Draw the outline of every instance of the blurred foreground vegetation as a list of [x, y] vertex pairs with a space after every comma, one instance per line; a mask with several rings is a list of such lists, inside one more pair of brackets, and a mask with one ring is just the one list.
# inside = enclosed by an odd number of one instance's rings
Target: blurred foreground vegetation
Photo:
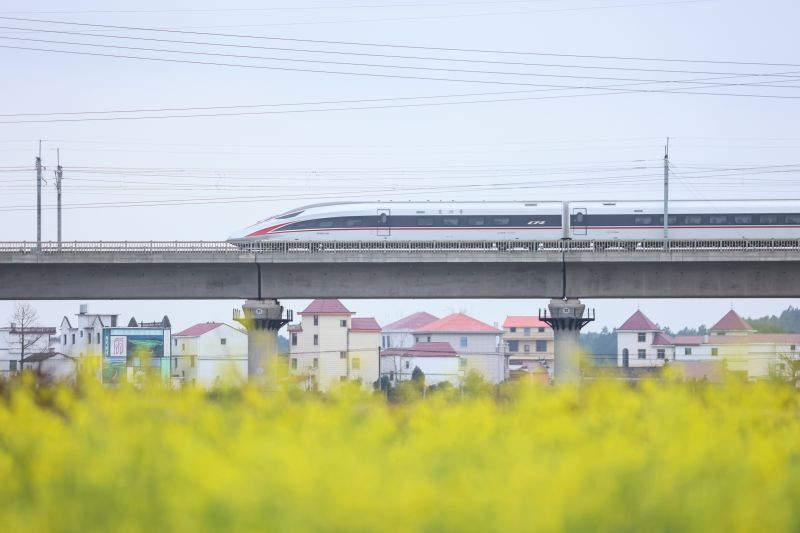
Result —
[[193, 389], [171, 390], [156, 384], [108, 390], [87, 379], [72, 387], [40, 387], [29, 377], [0, 386], [0, 531], [511, 531], [532, 530], [555, 531], [798, 531], [800, 525], [800, 403], [796, 389], [775, 384], [737, 384], [721, 387], [697, 384], [643, 382], [634, 387], [602, 381], [576, 390], [512, 384], [499, 395], [490, 388], [463, 396], [449, 389], [393, 406], [382, 397], [346, 387], [328, 396], [290, 392], [267, 393], [254, 387], [222, 389], [209, 393]]

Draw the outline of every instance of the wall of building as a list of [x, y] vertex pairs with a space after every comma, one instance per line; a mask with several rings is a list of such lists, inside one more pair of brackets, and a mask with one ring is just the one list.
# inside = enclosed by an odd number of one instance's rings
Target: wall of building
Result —
[[221, 381], [226, 382], [230, 380], [240, 382], [247, 378], [247, 366], [248, 338], [247, 334], [227, 324], [224, 324], [196, 337], [173, 337], [173, 358], [171, 376], [193, 381], [203, 386], [210, 386]]
[[411, 379], [414, 368], [418, 366], [425, 375], [425, 382], [428, 386], [436, 384], [447, 380], [455, 386], [459, 384], [462, 374], [459, 368], [459, 357], [422, 357], [391, 355], [381, 357], [381, 375], [390, 376], [394, 372], [394, 382], [407, 381]]

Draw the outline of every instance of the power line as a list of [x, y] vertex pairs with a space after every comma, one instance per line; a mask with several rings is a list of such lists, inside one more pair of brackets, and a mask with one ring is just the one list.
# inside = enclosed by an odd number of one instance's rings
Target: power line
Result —
[[[783, 74], [751, 73], [688, 70], [670, 69], [660, 69], [635, 67], [569, 64], [535, 63], [515, 61], [503, 61], [483, 59], [449, 58], [425, 56], [415, 56], [332, 50], [303, 49], [273, 46], [263, 46], [203, 41], [192, 41], [173, 39], [165, 39], [150, 37], [115, 35], [34, 28], [23, 28], [11, 26], [0, 26], [0, 29], [8, 29], [21, 30], [39, 33], [53, 33], [111, 39], [118, 39], [169, 43], [178, 44], [281, 51], [321, 54], [328, 54], [410, 60], [468, 63], [561, 68], [664, 73], [689, 74], [747, 76], [779, 76]], [[13, 38], [23, 40], [32, 40], [30, 39]], [[2, 38], [12, 39], [10, 36]]]
[[[441, 72], [464, 74], [471, 74], [576, 79], [634, 82], [654, 84], [704, 84], [705, 80], [670, 80], [560, 74], [533, 72], [517, 72], [461, 69], [441, 67], [428, 67], [416, 65], [405, 65], [369, 63], [263, 56], [258, 56], [157, 48], [150, 48], [94, 43], [0, 36], [1, 39], [42, 43], [116, 49], [199, 56], [208, 56], [241, 59], [250, 59], [308, 64], [321, 64], [342, 66]], [[786, 89], [796, 89], [800, 86], [770, 85], [770, 83], [796, 81], [798, 72], [774, 73], [711, 73], [715, 74], [723, 74], [727, 77], [789, 77], [785, 80], [774, 80], [758, 84], [762, 87]], [[533, 86], [564, 89], [583, 89], [596, 87], [572, 86], [545, 84], [525, 84]], [[441, 79], [440, 81], [453, 81], [479, 83], [483, 80]], [[362, 74], [357, 72], [321, 71], [326, 74]], [[723, 87], [746, 85], [750, 84], [727, 83], [714, 85]], [[216, 66], [233, 66], [225, 64]], [[318, 72], [314, 70], [306, 70], [310, 72]]]
[[204, 35], [209, 36], [281, 41], [355, 46], [410, 49], [491, 54], [522, 55], [616, 60], [627, 61], [639, 61], [706, 64], [763, 66], [776, 67], [800, 67], [800, 64], [769, 62], [756, 62], [690, 59], [660, 58], [629, 56], [615, 56], [517, 51], [426, 46], [346, 41], [322, 40], [267, 36], [203, 32], [173, 29], [126, 26], [60, 21], [16, 17], [0, 16], [0, 20], [8, 20], [77, 26], [139, 31], [161, 32], [192, 35]]

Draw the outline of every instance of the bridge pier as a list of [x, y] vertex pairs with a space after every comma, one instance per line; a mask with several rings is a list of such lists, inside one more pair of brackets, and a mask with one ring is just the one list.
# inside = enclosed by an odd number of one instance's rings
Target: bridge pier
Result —
[[287, 311], [284, 318], [284, 309], [277, 300], [247, 300], [242, 307], [242, 311], [234, 308], [233, 319], [241, 324], [248, 330], [248, 380], [266, 384], [270, 387], [274, 387], [277, 383], [278, 330], [293, 319], [291, 311]]
[[594, 320], [594, 313], [586, 313], [586, 306], [576, 298], [566, 298], [562, 299], [551, 299], [549, 306], [549, 312], [540, 310], [540, 319], [552, 327], [554, 334], [554, 366], [553, 381], [555, 385], [572, 384], [578, 384], [581, 378], [580, 369], [580, 352], [579, 341], [581, 329], [588, 323]]

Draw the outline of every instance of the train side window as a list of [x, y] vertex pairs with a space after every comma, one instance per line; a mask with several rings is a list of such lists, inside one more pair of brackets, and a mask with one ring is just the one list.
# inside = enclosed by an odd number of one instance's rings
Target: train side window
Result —
[[333, 220], [327, 219], [322, 219], [324, 220], [319, 220], [316, 225], [320, 228], [328, 228], [333, 227]]
[[651, 216], [635, 216], [634, 219], [634, 224], [637, 225], [652, 225], [653, 223], [653, 217]]
[[442, 225], [445, 226], [451, 227], [458, 226], [459, 224], [459, 218], [457, 217], [452, 217], [446, 216], [442, 218]]
[[347, 218], [344, 223], [345, 227], [363, 227], [364, 225], [364, 219], [362, 218]]
[[689, 225], [698, 225], [702, 224], [702, 216], [700, 215], [686, 215], [684, 218], [684, 224]]
[[710, 215], [709, 220], [711, 225], [722, 225], [727, 224], [728, 220], [728, 219], [727, 215]]
[[417, 226], [434, 226], [434, 218], [432, 217], [417, 217]]
[[752, 224], [752, 216], [750, 215], [734, 215], [734, 222], [735, 224], [746, 225]]
[[[669, 215], [668, 217], [669, 225], [677, 225], [678, 223], [678, 219], [677, 215]], [[662, 215], [658, 217], [658, 222], [659, 224], [663, 225], [664, 219], [663, 215]]]
[[759, 223], [761, 224], [770, 225], [774, 225], [778, 223], [778, 216], [776, 215], [761, 215], [759, 218]]
[[493, 217], [492, 218], [492, 224], [496, 226], [505, 226], [509, 225], [510, 221], [510, 218], [505, 216], [495, 216]]
[[800, 224], [800, 215], [786, 215], [785, 218], [785, 222], [788, 224]]
[[467, 217], [467, 225], [472, 226], [484, 226], [485, 224], [485, 218], [480, 216], [469, 216], [471, 217]]

